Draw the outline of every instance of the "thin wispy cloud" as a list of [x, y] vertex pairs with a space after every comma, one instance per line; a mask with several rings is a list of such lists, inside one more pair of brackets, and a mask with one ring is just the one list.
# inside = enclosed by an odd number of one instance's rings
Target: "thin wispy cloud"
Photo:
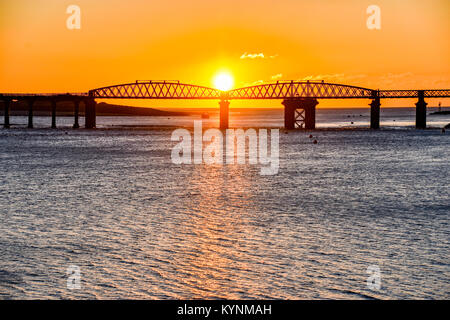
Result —
[[342, 73], [339, 74], [325, 74], [313, 75], [309, 75], [300, 79], [300, 80], [305, 81], [309, 80], [314, 81], [322, 80], [337, 79], [343, 78], [346, 75]]
[[382, 76], [381, 78], [384, 79], [399, 79], [401, 78], [413, 76], [413, 73], [411, 72], [406, 72], [404, 73], [397, 73], [399, 74], [389, 73], [387, 74]]
[[249, 83], [245, 83], [244, 86], [245, 87], [260, 85], [264, 84], [264, 80], [259, 80]]
[[240, 59], [274, 59], [279, 56], [278, 55], [278, 54], [267, 56], [263, 53], [248, 53], [246, 52], [240, 56]]
[[245, 53], [241, 55], [240, 59], [255, 59], [259, 58], [264, 59], [265, 57], [266, 56], [262, 53], [249, 53], [245, 52]]
[[344, 77], [342, 77], [346, 80], [351, 80], [360, 79], [367, 78], [367, 75], [365, 74], [356, 74], [352, 75], [348, 75]]
[[388, 73], [380, 76], [378, 80], [377, 81], [377, 86], [384, 87], [392, 87], [396, 85], [400, 79], [403, 83], [407, 83], [411, 86], [415, 86], [415, 82], [413, 78], [414, 74], [411, 72], [406, 72], [402, 73]]
[[245, 86], [253, 86], [260, 85], [281, 79], [283, 76], [283, 74], [281, 73], [274, 75], [270, 77], [270, 80], [266, 81], [261, 79], [250, 83], [245, 83], [244, 87]]
[[280, 73], [272, 76], [271, 77], [272, 80], [277, 80], [282, 78], [283, 76], [284, 75]]

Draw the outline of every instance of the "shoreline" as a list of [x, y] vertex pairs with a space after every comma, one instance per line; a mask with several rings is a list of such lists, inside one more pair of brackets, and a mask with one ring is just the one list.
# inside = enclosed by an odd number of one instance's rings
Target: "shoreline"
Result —
[[[149, 131], [186, 129], [190, 131], [194, 130], [194, 126], [155, 125], [121, 125], [88, 129], [82, 127], [75, 129], [70, 126], [64, 127], [64, 126], [56, 128], [44, 127], [38, 127], [30, 129], [23, 124], [10, 124], [12, 127], [5, 129], [2, 123], [0, 124], [2, 131], [12, 130], [13, 131], [25, 130], [30, 131], [49, 131], [54, 132], [71, 130], [70, 131], [78, 132], [93, 131]], [[286, 129], [283, 127], [266, 127], [260, 126], [231, 127], [228, 129], [241, 129], [245, 130], [250, 129], [278, 129], [284, 133], [293, 133], [302, 132], [306, 133], [315, 132], [362, 131], [379, 132], [416, 131], [434, 131], [432, 130], [440, 131], [449, 125], [442, 127], [431, 126], [424, 129], [416, 129], [415, 126], [403, 126], [395, 127], [389, 126], [378, 129], [374, 129], [362, 127], [336, 127], [309, 129], [311, 130], [301, 129]], [[202, 129], [219, 129], [215, 126], [206, 126]]]

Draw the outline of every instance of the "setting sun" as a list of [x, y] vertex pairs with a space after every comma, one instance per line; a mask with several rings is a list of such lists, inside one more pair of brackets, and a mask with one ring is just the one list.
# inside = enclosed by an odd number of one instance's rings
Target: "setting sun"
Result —
[[4, 300], [117, 300], [119, 310], [127, 312], [120, 300], [143, 300], [145, 309], [179, 318], [282, 318], [305, 307], [303, 300], [308, 300], [399, 300], [446, 300], [450, 298], [450, 183], [450, 0], [226, 0], [0, 0], [0, 169], [0, 307]]
[[233, 76], [230, 73], [226, 72], [219, 72], [214, 78], [214, 87], [220, 90], [225, 91], [232, 89], [234, 82]]

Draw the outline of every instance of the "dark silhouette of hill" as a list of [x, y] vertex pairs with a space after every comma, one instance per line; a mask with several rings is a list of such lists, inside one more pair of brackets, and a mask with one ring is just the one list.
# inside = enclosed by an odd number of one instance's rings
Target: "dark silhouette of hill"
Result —
[[[168, 111], [160, 110], [152, 108], [137, 107], [118, 105], [101, 102], [97, 104], [96, 112], [98, 116], [186, 116], [190, 114], [186, 112]], [[51, 116], [51, 104], [46, 101], [35, 101], [33, 108], [33, 114], [37, 116]], [[26, 116], [28, 113], [28, 105], [22, 101], [21, 101], [11, 103], [10, 112], [10, 116]], [[74, 107], [72, 102], [57, 102], [57, 116], [72, 116], [74, 112]], [[81, 116], [84, 116], [84, 103], [80, 103], [79, 111]], [[4, 108], [3, 102], [0, 102], [0, 115], [3, 116]]]
[[444, 111], [438, 111], [430, 113], [430, 115], [448, 115], [450, 114], [450, 110], [446, 110]]

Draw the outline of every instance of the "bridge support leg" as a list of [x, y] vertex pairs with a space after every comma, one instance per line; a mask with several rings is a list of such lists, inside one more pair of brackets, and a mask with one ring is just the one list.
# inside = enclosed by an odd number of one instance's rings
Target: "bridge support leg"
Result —
[[219, 102], [220, 110], [220, 129], [228, 129], [229, 127], [229, 108], [230, 102], [226, 100], [222, 100]]
[[[293, 98], [291, 99], [285, 99], [282, 103], [285, 107], [284, 111], [285, 121], [285, 128], [288, 129], [302, 128], [310, 130], [315, 129], [315, 108], [318, 103], [317, 99], [313, 98]], [[297, 109], [302, 109], [303, 111], [298, 112]]]
[[305, 129], [311, 130], [315, 129], [315, 124], [316, 116], [315, 118], [316, 112], [316, 108], [315, 108], [318, 103], [319, 102], [315, 99], [311, 98], [306, 98], [303, 104], [304, 104], [305, 116]]
[[370, 104], [369, 104], [371, 108], [370, 119], [370, 128], [373, 129], [379, 129], [380, 127], [380, 105], [381, 107], [380, 99], [379, 97], [375, 97]]
[[286, 99], [287, 100], [283, 100], [282, 104], [284, 105], [284, 125], [285, 129], [292, 130], [290, 129], [295, 129], [295, 116], [296, 104], [294, 100]]
[[28, 102], [28, 128], [33, 128], [33, 107], [34, 101], [31, 99], [30, 99], [26, 102]]
[[52, 118], [51, 127], [52, 129], [56, 128], [56, 100], [51, 100], [51, 106]]
[[73, 127], [74, 129], [78, 129], [79, 127], [79, 100], [75, 100], [73, 101], [74, 105], [74, 122]]
[[9, 117], [10, 105], [10, 101], [9, 99], [5, 99], [4, 102], [4, 128], [10, 128], [10, 121]]
[[418, 101], [416, 104], [416, 128], [419, 129], [426, 129], [426, 108], [427, 104], [424, 99], [424, 92], [425, 91], [422, 90], [418, 91]]
[[85, 126], [87, 129], [91, 129], [96, 127], [96, 103], [94, 99], [90, 99], [85, 102]]

